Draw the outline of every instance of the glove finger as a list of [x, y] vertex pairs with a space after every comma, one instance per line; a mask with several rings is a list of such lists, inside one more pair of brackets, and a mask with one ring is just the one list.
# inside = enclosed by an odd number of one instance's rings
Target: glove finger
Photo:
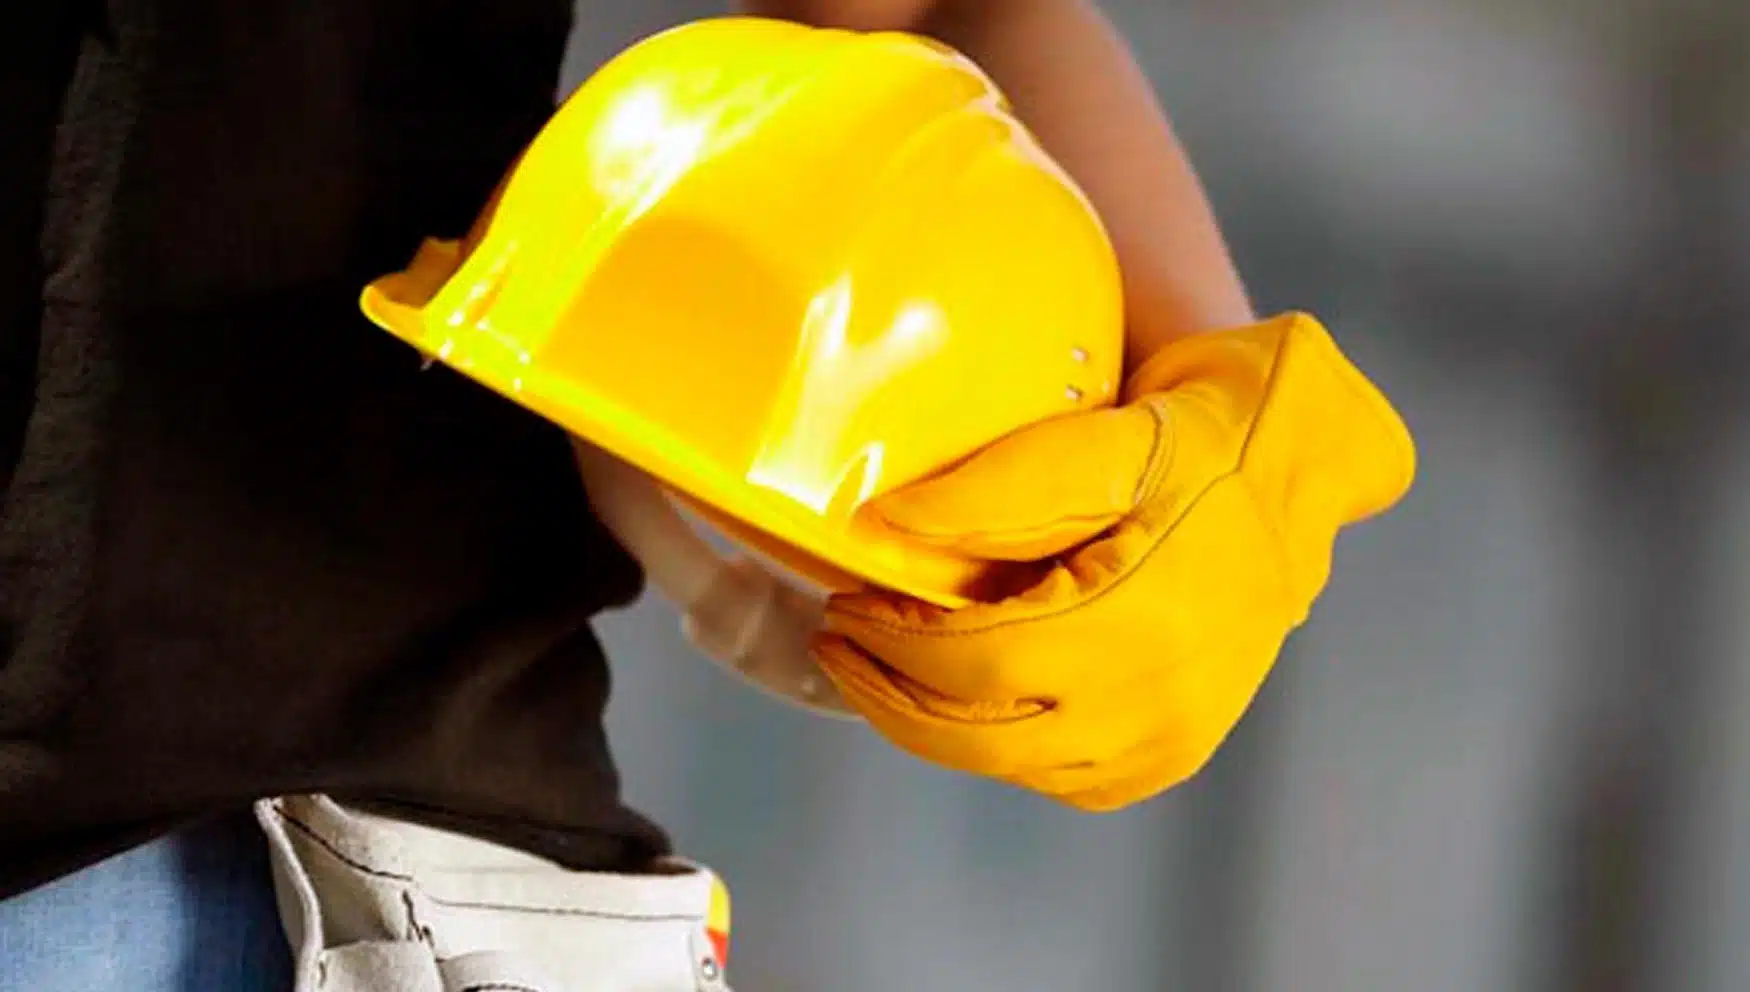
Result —
[[1207, 739], [1170, 731], [1142, 742], [1112, 759], [1021, 773], [1010, 778], [1013, 784], [1048, 796], [1063, 804], [1088, 812], [1113, 812], [1149, 799], [1195, 777], [1219, 751], [1227, 733]]
[[1046, 657], [1057, 638], [1011, 637], [1025, 628], [1015, 611], [1000, 605], [974, 604], [951, 611], [901, 597], [868, 592], [830, 599], [825, 616], [825, 631], [855, 644], [859, 651], [876, 660], [892, 680], [928, 687], [929, 692], [945, 699], [988, 705], [990, 701], [1034, 699], [1047, 706], [1062, 688], [1078, 681], [1059, 658]]
[[[1010, 600], [947, 610], [899, 597], [865, 594], [834, 598], [825, 613], [827, 630], [852, 641], [905, 676], [958, 699], [1037, 699], [1048, 703], [1101, 696], [1142, 676], [1166, 685], [1178, 665], [1215, 665], [1215, 657], [1266, 658], [1287, 632], [1277, 573], [1267, 567], [1275, 554], [1269, 533], [1260, 527], [1234, 528], [1218, 516], [1180, 533], [1175, 555], [1146, 558], [1154, 542], [1140, 522], [1128, 520], [1112, 535], [1066, 558], [1033, 588]], [[1213, 497], [1233, 505], [1249, 498], [1237, 482], [1231, 481]], [[1147, 560], [1154, 564], [1147, 582], [1123, 581], [1131, 564]], [[1255, 665], [1234, 668], [1252, 679], [1262, 674]]]
[[1180, 665], [1169, 665], [1112, 687], [1096, 697], [1065, 705], [1060, 719], [1041, 740], [1034, 757], [1012, 780], [1017, 784], [1086, 809], [1116, 808], [1102, 804], [1132, 802], [1193, 776], [1217, 750], [1252, 703], [1276, 654], [1261, 640], [1247, 652]]
[[1162, 456], [1170, 437], [1153, 407], [1138, 405], [1054, 418], [1005, 437], [946, 472], [889, 494], [871, 504], [869, 512], [910, 539], [973, 557], [1009, 561], [1034, 561], [1061, 553], [1102, 534], [1134, 509], [1151, 465]]
[[879, 661], [872, 653], [841, 637], [824, 636], [816, 640], [816, 657], [850, 704], [865, 715], [878, 730], [910, 751], [942, 765], [1005, 780], [1037, 792], [1060, 796], [1083, 793], [1128, 795], [1149, 783], [1127, 786], [1131, 766], [1144, 765], [1149, 781], [1169, 784], [1190, 776], [1213, 753], [1255, 697], [1280, 643], [1263, 637], [1235, 656], [1182, 665], [1169, 664], [1071, 701], [971, 701], [945, 693]]
[[1079, 785], [1073, 785], [1067, 775], [1056, 783], [1058, 790], [1046, 793], [1056, 800], [1081, 811], [1096, 813], [1116, 812], [1152, 799], [1186, 781], [1198, 773], [1213, 756], [1214, 752], [1203, 754], [1201, 760], [1188, 760], [1185, 755], [1172, 752], [1157, 744], [1140, 748], [1131, 756], [1102, 770], [1099, 776]]
[[814, 656], [822, 671], [833, 681], [844, 701], [861, 714], [872, 727], [897, 746], [919, 758], [952, 769], [995, 778], [1010, 779], [1038, 766], [1036, 742], [1056, 718], [1050, 708], [1030, 701], [974, 702], [949, 697], [892, 669], [844, 638], [821, 634], [813, 644]]

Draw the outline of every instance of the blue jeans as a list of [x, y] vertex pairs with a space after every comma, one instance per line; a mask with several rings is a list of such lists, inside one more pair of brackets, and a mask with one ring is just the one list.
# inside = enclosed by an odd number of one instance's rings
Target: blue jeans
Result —
[[0, 992], [288, 992], [292, 985], [292, 962], [277, 913], [265, 841], [253, 819], [246, 814], [199, 827], [136, 849], [0, 904]]

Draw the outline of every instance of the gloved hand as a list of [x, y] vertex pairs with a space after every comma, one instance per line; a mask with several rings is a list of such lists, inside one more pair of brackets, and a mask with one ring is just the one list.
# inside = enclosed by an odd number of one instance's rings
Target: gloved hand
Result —
[[1338, 528], [1391, 507], [1412, 483], [1413, 441], [1386, 399], [1342, 354], [1316, 319], [1293, 313], [1252, 327], [1187, 337], [1154, 356], [1126, 383], [1124, 406], [1051, 420], [1003, 439], [946, 473], [890, 495], [873, 506], [882, 519], [919, 540], [996, 560], [1038, 562], [1018, 593], [951, 611], [891, 595], [867, 593], [835, 597], [814, 653], [849, 702], [896, 745], [938, 764], [1011, 782], [1087, 810], [1110, 810], [1147, 798], [1190, 776], [1206, 762], [1249, 704], [1289, 635], [1325, 585]]

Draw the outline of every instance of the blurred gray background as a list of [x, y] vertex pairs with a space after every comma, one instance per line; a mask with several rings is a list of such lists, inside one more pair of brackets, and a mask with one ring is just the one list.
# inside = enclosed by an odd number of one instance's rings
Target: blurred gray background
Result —
[[[1750, 315], [1750, 5], [1740, 0], [1592, 3], [1562, 0], [1113, 0], [1105, 5], [1147, 65], [1199, 166], [1262, 308], [1316, 310], [1398, 403], [1420, 438], [1424, 469], [1408, 503], [1340, 543], [1337, 579], [1231, 743], [1197, 781], [1139, 809], [1099, 818], [920, 765], [858, 729], [782, 710], [688, 654], [669, 612], [649, 602], [605, 621], [619, 684], [611, 720], [631, 796], [671, 826], [686, 851], [720, 868], [736, 891], [733, 977], [744, 992], [1051, 990], [1246, 992], [1750, 991], [1750, 436], [1742, 396]], [[669, 23], [722, 10], [702, 0], [583, 0], [568, 87], [623, 44]]]

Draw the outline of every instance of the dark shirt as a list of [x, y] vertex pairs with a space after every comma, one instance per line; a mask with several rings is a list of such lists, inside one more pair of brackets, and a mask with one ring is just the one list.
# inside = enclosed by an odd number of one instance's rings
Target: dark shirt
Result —
[[625, 867], [667, 850], [661, 831], [623, 806], [601, 724], [609, 677], [590, 617], [638, 594], [639, 570], [591, 517], [563, 435], [542, 421], [419, 356], [358, 316], [356, 298], [365, 281], [404, 265], [424, 235], [460, 235], [517, 153], [550, 114], [572, 13], [567, 0], [76, 0], [22, 7], [8, 44], [0, 160], [0, 896], [30, 887], [183, 824], [276, 794], [311, 791], [519, 846], [579, 868]]

